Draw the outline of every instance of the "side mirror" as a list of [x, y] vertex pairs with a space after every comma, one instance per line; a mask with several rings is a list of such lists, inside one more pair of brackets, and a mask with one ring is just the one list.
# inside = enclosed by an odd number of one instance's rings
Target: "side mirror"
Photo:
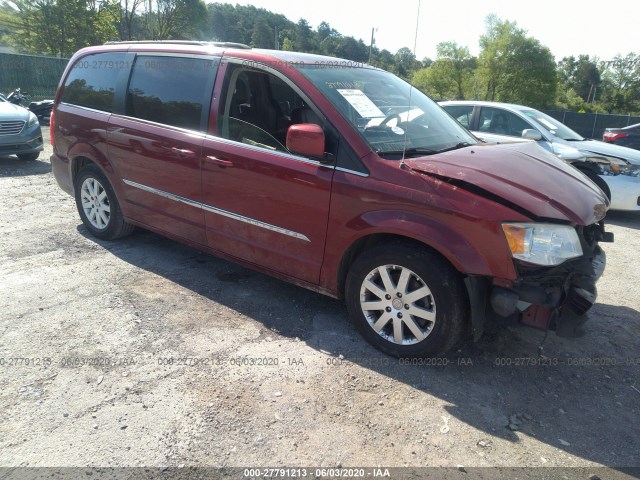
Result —
[[286, 139], [286, 147], [290, 152], [306, 156], [319, 157], [323, 157], [325, 150], [325, 137], [323, 129], [319, 125], [313, 124], [303, 124], [291, 125], [288, 129]]
[[532, 129], [526, 129], [522, 131], [521, 137], [527, 139], [538, 141], [542, 139], [542, 135], [541, 134], [538, 130]]

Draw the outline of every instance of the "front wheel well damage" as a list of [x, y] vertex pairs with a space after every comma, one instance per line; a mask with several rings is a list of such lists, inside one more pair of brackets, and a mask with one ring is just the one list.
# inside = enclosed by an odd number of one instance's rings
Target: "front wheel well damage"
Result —
[[338, 270], [337, 289], [339, 298], [344, 298], [345, 284], [350, 267], [356, 259], [366, 251], [371, 249], [382, 243], [410, 245], [426, 249], [440, 257], [457, 271], [455, 267], [447, 258], [434, 248], [424, 243], [409, 237], [395, 234], [373, 234], [361, 238], [357, 240], [347, 249], [342, 257]]
[[[338, 271], [337, 287], [339, 298], [344, 298], [345, 292], [346, 280], [350, 267], [357, 258], [367, 251], [381, 244], [412, 246], [428, 250], [431, 253], [439, 257], [456, 271], [464, 282], [469, 296], [468, 301], [468, 306], [472, 307], [478, 303], [474, 298], [474, 292], [470, 289], [466, 279], [467, 276], [461, 272], [441, 253], [436, 249], [429, 245], [412, 238], [394, 234], [373, 234], [361, 238], [354, 242], [347, 250], [343, 256]], [[464, 334], [466, 337], [469, 333], [478, 331], [477, 322], [482, 320], [476, 317], [470, 309], [468, 321], [466, 322]]]
[[583, 171], [587, 170], [597, 174], [601, 173], [600, 172], [600, 167], [596, 162], [590, 161], [574, 161], [576, 162], [571, 162], [571, 165], [581, 171]]

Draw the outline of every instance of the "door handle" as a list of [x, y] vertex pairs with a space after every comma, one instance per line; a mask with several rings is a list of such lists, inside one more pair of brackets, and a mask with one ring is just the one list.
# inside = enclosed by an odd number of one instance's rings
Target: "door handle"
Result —
[[214, 156], [207, 156], [206, 158], [213, 163], [221, 167], [232, 167], [234, 166], [233, 162], [228, 160], [220, 159]]
[[187, 149], [180, 149], [172, 146], [171, 151], [181, 157], [187, 157], [192, 158], [190, 157], [195, 157], [196, 153], [192, 151]]

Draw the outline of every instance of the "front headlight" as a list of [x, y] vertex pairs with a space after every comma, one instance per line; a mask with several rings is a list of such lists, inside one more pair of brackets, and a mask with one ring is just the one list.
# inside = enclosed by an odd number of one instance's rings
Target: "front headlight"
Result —
[[583, 254], [580, 242], [575, 228], [564, 225], [533, 223], [504, 223], [502, 227], [513, 257], [520, 260], [534, 264], [546, 266], [553, 266], [558, 265], [569, 259], [581, 256]]
[[27, 125], [28, 127], [32, 126], [37, 123], [38, 123], [38, 120], [36, 115], [30, 112], [30, 113]]
[[635, 165], [617, 163], [615, 162], [610, 162], [606, 164], [600, 163], [599, 165], [602, 171], [602, 174], [606, 176], [624, 175], [629, 176], [633, 176], [635, 177], [640, 176], [640, 167]]

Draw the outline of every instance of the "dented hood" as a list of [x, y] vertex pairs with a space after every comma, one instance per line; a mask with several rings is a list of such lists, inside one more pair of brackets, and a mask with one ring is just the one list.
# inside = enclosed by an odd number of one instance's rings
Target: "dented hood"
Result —
[[600, 220], [608, 207], [608, 201], [599, 188], [579, 171], [532, 142], [492, 145], [476, 145], [426, 157], [406, 159], [404, 163], [412, 170], [439, 181], [444, 181], [516, 207], [538, 218], [565, 220], [580, 225], [588, 225]]

